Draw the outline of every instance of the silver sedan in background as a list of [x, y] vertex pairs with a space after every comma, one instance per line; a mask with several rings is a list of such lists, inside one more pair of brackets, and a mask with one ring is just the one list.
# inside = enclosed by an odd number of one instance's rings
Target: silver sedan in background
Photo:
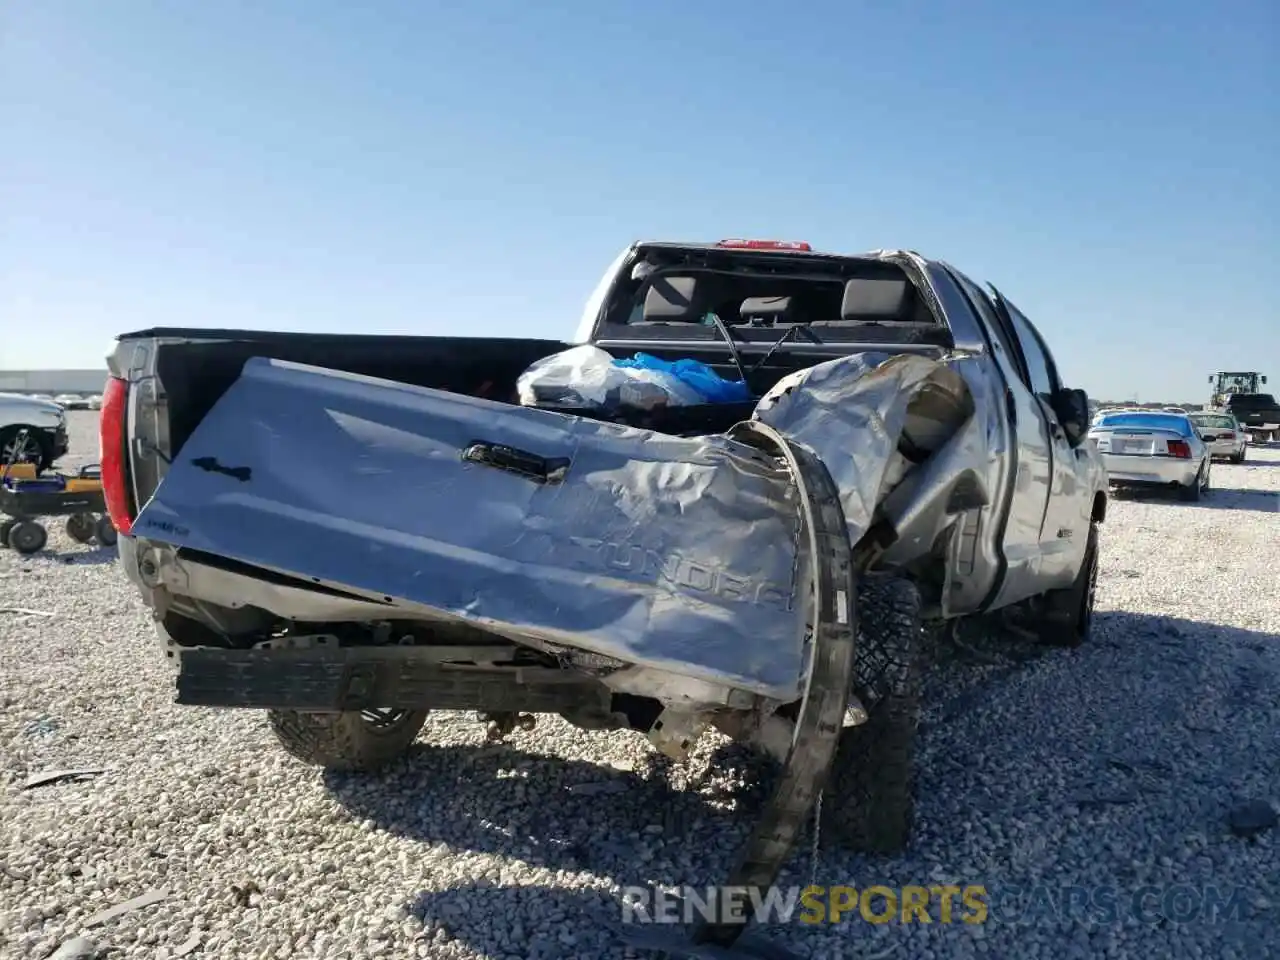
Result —
[[1185, 500], [1198, 501], [1210, 488], [1211, 453], [1187, 413], [1122, 411], [1102, 415], [1092, 424], [1089, 433], [1107, 469], [1111, 486], [1122, 487], [1174, 489]]
[[1234, 463], [1244, 463], [1248, 438], [1236, 418], [1232, 414], [1203, 412], [1189, 414], [1190, 419], [1208, 448], [1211, 457], [1227, 459]]

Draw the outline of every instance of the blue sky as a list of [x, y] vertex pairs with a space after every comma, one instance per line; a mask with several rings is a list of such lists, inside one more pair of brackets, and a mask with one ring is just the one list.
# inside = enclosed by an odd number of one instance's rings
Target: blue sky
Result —
[[1213, 369], [1260, 369], [1280, 378], [1280, 199], [1280, 9], [1270, 0], [1127, 2], [918, 4], [687, 2], [432, 3], [55, 2], [3, 5], [0, 36], [0, 369], [98, 366], [116, 333], [156, 324], [397, 333], [571, 336], [583, 302], [610, 260], [634, 238], [788, 237], [842, 252], [901, 245], [946, 259], [1003, 289], [1046, 332], [1066, 376], [1096, 395], [1195, 400]]

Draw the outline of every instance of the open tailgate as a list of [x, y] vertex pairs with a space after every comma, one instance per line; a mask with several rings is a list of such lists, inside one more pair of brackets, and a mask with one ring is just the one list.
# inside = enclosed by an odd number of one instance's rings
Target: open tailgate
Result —
[[797, 591], [800, 514], [791, 477], [775, 460], [724, 437], [682, 438], [266, 358], [254, 358], [193, 432], [133, 526], [135, 536], [217, 555], [324, 585], [375, 594], [390, 605], [388, 619], [427, 611], [468, 620], [516, 640], [535, 639], [788, 700], [797, 696], [805, 669], [807, 608]]

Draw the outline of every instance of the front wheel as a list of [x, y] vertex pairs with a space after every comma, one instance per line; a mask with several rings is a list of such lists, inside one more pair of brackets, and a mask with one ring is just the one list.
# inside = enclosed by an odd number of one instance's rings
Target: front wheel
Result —
[[1047, 610], [1039, 632], [1041, 640], [1049, 645], [1064, 647], [1079, 647], [1089, 639], [1093, 623], [1099, 555], [1097, 523], [1091, 523], [1081, 566], [1072, 585], [1065, 589], [1049, 591], [1045, 596]]
[[272, 731], [286, 752], [300, 760], [329, 770], [371, 772], [386, 766], [406, 752], [424, 725], [428, 711], [376, 710], [318, 713], [284, 710], [269, 710], [268, 717]]

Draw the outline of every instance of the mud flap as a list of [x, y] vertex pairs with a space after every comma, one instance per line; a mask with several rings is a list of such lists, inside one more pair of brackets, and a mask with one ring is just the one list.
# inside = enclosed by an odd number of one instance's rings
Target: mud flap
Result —
[[[813, 646], [792, 744], [777, 784], [725, 885], [758, 898], [747, 902], [761, 902], [795, 848], [795, 844], [826, 783], [836, 751], [854, 665], [856, 580], [854, 552], [850, 545], [838, 491], [826, 468], [814, 455], [765, 424], [756, 421], [739, 424], [729, 433], [733, 438], [786, 461], [798, 490], [814, 580]], [[750, 910], [739, 920], [702, 921], [690, 932], [687, 942], [648, 928], [625, 938], [636, 948], [658, 950], [666, 958], [781, 960], [794, 955], [755, 933], [746, 936]]]

